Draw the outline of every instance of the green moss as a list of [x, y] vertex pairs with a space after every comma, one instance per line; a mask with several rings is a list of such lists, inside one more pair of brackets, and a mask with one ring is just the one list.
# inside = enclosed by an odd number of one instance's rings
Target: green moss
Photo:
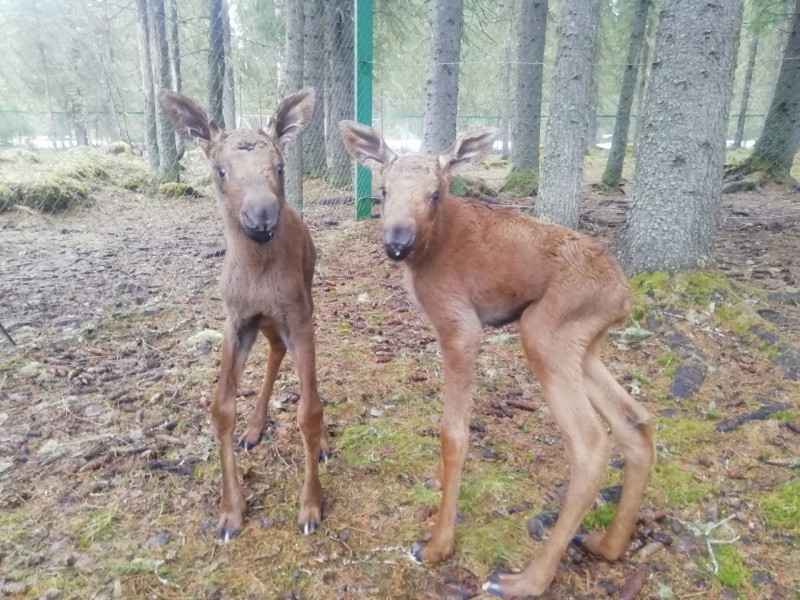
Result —
[[403, 419], [401, 424], [394, 419], [377, 419], [370, 423], [348, 427], [337, 439], [337, 446], [341, 451], [341, 458], [352, 466], [362, 466], [377, 463], [383, 471], [396, 472], [415, 472], [421, 478], [434, 468], [439, 446], [438, 439], [420, 434], [424, 429], [421, 419]]
[[657, 422], [657, 438], [660, 443], [666, 445], [674, 452], [688, 452], [700, 446], [713, 443], [717, 435], [714, 429], [714, 423], [694, 418], [659, 418]]
[[735, 304], [727, 303], [723, 304], [717, 308], [716, 313], [722, 323], [733, 332], [740, 334], [744, 334], [749, 332], [753, 328], [760, 325], [765, 326], [764, 320], [755, 313], [751, 307], [740, 302]]
[[584, 519], [583, 524], [588, 529], [601, 529], [610, 525], [616, 512], [616, 504], [605, 503], [589, 511]]
[[764, 512], [764, 519], [767, 525], [774, 527], [796, 536], [800, 534], [800, 478], [796, 478], [779, 486], [773, 491], [763, 495], [760, 500], [760, 504]]
[[104, 167], [90, 159], [75, 157], [68, 157], [70, 158], [61, 159], [55, 167], [54, 172], [57, 176], [68, 178], [80, 181], [90, 181], [107, 179], [108, 173]]
[[172, 182], [161, 183], [158, 188], [159, 192], [165, 196], [172, 198], [185, 197], [183, 196], [194, 197], [199, 197], [203, 195], [194, 188], [186, 183]]
[[679, 360], [679, 356], [673, 352], [667, 352], [660, 357], [658, 361], [659, 365], [663, 367], [667, 367], [674, 364]]
[[744, 558], [738, 550], [732, 545], [717, 545], [715, 548], [715, 555], [719, 568], [717, 577], [721, 584], [730, 588], [738, 588], [747, 583], [751, 577], [750, 569], [747, 568]]
[[0, 162], [9, 163], [21, 162], [38, 164], [41, 163], [41, 158], [39, 154], [33, 151], [14, 148], [15, 149], [10, 149], [0, 152]]
[[87, 549], [94, 541], [101, 541], [110, 539], [113, 535], [113, 530], [118, 521], [118, 517], [116, 511], [108, 509], [102, 509], [94, 512], [81, 518], [74, 528], [77, 533], [81, 536], [76, 545], [80, 549]]
[[501, 517], [484, 524], [472, 525], [468, 522], [457, 529], [457, 543], [465, 555], [472, 558], [477, 562], [483, 565], [495, 564], [498, 560], [507, 561], [518, 558], [522, 548], [529, 543], [528, 537], [524, 525], [511, 517]]
[[73, 179], [65, 178], [59, 178], [50, 176], [21, 186], [17, 191], [18, 203], [41, 212], [62, 212], [85, 199], [89, 193], [85, 185]]
[[128, 155], [132, 154], [132, 149], [130, 145], [125, 142], [121, 141], [117, 141], [112, 143], [107, 147], [107, 151], [109, 154], [116, 155], [124, 154]]
[[792, 412], [787, 410], [782, 410], [784, 411], [779, 411], [774, 413], [770, 415], [770, 419], [775, 420], [781, 422], [788, 422], [793, 420], [794, 416]]
[[452, 195], [462, 197], [466, 196], [467, 192], [467, 184], [466, 180], [462, 177], [454, 177], [451, 181], [449, 191]]
[[698, 501], [705, 495], [716, 490], [715, 485], [695, 481], [692, 474], [679, 465], [669, 462], [657, 461], [651, 480], [651, 487], [661, 493], [668, 505], [675, 507], [688, 505]]
[[471, 464], [462, 478], [459, 500], [459, 506], [466, 514], [487, 515], [499, 506], [510, 504], [526, 498], [518, 498], [520, 483], [524, 478], [522, 474], [499, 465], [485, 462]]
[[125, 189], [136, 192], [142, 189], [146, 181], [142, 178], [130, 178], [124, 180], [121, 185]]
[[349, 321], [344, 320], [340, 322], [338, 329], [338, 334], [341, 336], [345, 336], [349, 335], [352, 330], [352, 327]]
[[535, 196], [538, 192], [538, 184], [539, 174], [531, 171], [516, 171], [512, 170], [505, 179], [500, 191], [505, 191], [525, 196]]
[[742, 163], [751, 156], [752, 150], [741, 148], [731, 148], [725, 152], [725, 164], [732, 166], [737, 165]]
[[648, 298], [655, 299], [660, 299], [665, 295], [670, 279], [669, 274], [663, 271], [642, 273], [632, 278], [630, 284], [634, 299], [635, 306], [643, 308]]

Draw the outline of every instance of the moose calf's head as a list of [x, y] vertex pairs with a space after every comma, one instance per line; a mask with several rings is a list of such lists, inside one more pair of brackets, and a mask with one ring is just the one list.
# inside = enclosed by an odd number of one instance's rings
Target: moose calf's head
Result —
[[286, 143], [301, 135], [311, 121], [315, 100], [315, 90], [306, 88], [288, 96], [281, 102], [266, 128], [255, 131], [240, 129], [225, 131], [219, 128], [200, 105], [183, 95], [164, 89], [158, 95], [159, 101], [168, 119], [180, 135], [201, 145], [212, 166], [212, 176], [218, 199], [227, 225], [237, 227], [250, 239], [260, 244], [270, 241], [276, 233], [284, 203], [284, 170], [283, 151]]
[[420, 235], [435, 216], [437, 206], [447, 193], [452, 174], [469, 165], [477, 163], [491, 148], [499, 132], [496, 128], [478, 129], [462, 134], [449, 149], [439, 156], [417, 154], [397, 155], [388, 147], [380, 134], [371, 127], [346, 120], [338, 124], [346, 148], [351, 156], [362, 165], [381, 175], [383, 184], [382, 191], [382, 239], [385, 251], [390, 258], [399, 261], [408, 257]]

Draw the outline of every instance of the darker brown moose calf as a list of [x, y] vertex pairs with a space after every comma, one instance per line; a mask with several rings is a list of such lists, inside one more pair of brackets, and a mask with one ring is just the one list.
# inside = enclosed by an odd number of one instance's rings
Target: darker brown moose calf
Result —
[[570, 469], [570, 484], [557, 522], [538, 556], [519, 574], [492, 575], [483, 587], [493, 594], [507, 596], [540, 595], [548, 587], [567, 546], [596, 497], [610, 452], [609, 427], [625, 457], [625, 475], [622, 495], [615, 517], [605, 534], [595, 533], [575, 540], [588, 550], [608, 560], [618, 560], [627, 548], [654, 459], [654, 447], [649, 415], [617, 382], [600, 360], [600, 349], [607, 329], [627, 316], [631, 308], [630, 287], [615, 257], [598, 242], [578, 233], [530, 217], [510, 208], [496, 207], [447, 194], [452, 171], [480, 160], [491, 147], [498, 130], [484, 129], [463, 134], [442, 156], [395, 155], [375, 129], [346, 120], [339, 125], [347, 151], [359, 162], [381, 174], [383, 184], [382, 235], [384, 248], [391, 259], [404, 261], [406, 288], [436, 329], [445, 370], [440, 462], [429, 486], [443, 491], [433, 535], [425, 547], [416, 545], [415, 554], [426, 561], [439, 562], [454, 552], [456, 504], [469, 437], [468, 428], [482, 328], [519, 321], [520, 335], [530, 367], [539, 380], [551, 414], [561, 431]]
[[312, 118], [315, 98], [314, 89], [304, 89], [289, 96], [280, 103], [266, 130], [221, 130], [198, 104], [182, 95], [162, 89], [158, 98], [176, 132], [201, 144], [210, 162], [219, 211], [222, 215], [227, 247], [222, 276], [222, 287], [226, 316], [219, 381], [211, 409], [212, 426], [218, 442], [223, 481], [220, 508], [219, 537], [227, 541], [242, 530], [245, 504], [236, 469], [233, 438], [236, 418], [235, 393], [249, 352], [259, 331], [267, 338], [269, 349], [266, 375], [248, 426], [238, 445], [248, 449], [259, 443], [267, 418], [268, 403], [282, 360], [289, 349], [301, 383], [297, 417], [305, 448], [305, 475], [298, 522], [302, 533], [314, 532], [321, 519], [322, 494], [317, 461], [328, 456], [328, 440], [322, 417], [323, 409], [317, 390], [311, 285], [317, 256], [309, 231], [299, 215], [284, 201], [283, 152], [286, 143], [302, 134]]

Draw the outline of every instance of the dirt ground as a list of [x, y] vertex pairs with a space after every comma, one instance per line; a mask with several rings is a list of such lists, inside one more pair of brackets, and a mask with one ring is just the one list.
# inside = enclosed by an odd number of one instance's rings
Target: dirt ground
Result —
[[[480, 583], [495, 567], [522, 568], [540, 547], [566, 489], [568, 475], [561, 439], [525, 363], [514, 326], [486, 332], [481, 356], [469, 456], [463, 480], [455, 557], [435, 568], [411, 563], [406, 550], [431, 528], [439, 495], [421, 486], [436, 461], [442, 373], [434, 332], [409, 303], [400, 285], [400, 269], [383, 256], [377, 221], [354, 222], [351, 205], [309, 207], [307, 217], [320, 257], [314, 286], [320, 386], [335, 454], [321, 474], [326, 500], [323, 528], [309, 538], [297, 534], [295, 524], [302, 467], [302, 444], [295, 425], [297, 381], [289, 358], [282, 368], [264, 441], [254, 449], [236, 453], [248, 505], [244, 534], [225, 546], [214, 539], [220, 472], [207, 409], [215, 383], [223, 316], [218, 285], [224, 243], [213, 200], [151, 197], [107, 183], [94, 187], [90, 204], [56, 217], [16, 210], [0, 215], [0, 319], [18, 346], [0, 338], [0, 594], [36, 598], [469, 598], [480, 596]], [[716, 271], [682, 278], [641, 278], [633, 282], [638, 306], [629, 322], [611, 335], [605, 354], [611, 370], [655, 416], [658, 460], [632, 546], [623, 561], [608, 565], [570, 547], [547, 598], [800, 598], [800, 393], [797, 342], [800, 325], [800, 194], [776, 188], [723, 197]], [[610, 242], [622, 218], [627, 198], [586, 186], [581, 228]], [[264, 370], [266, 346], [261, 340], [251, 355], [239, 392], [237, 432], [244, 429]], [[602, 496], [584, 525], [595, 528], [609, 523], [621, 478], [622, 457], [615, 449]]]

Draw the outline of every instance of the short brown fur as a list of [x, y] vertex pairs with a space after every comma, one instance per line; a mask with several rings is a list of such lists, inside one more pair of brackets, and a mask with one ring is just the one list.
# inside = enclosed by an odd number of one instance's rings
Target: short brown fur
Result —
[[564, 551], [596, 497], [610, 452], [609, 427], [626, 457], [624, 488], [616, 516], [604, 535], [595, 533], [578, 540], [586, 549], [609, 560], [619, 559], [629, 544], [644, 489], [649, 478], [655, 455], [650, 416], [616, 381], [600, 360], [600, 348], [607, 329], [625, 319], [632, 307], [628, 282], [614, 256], [598, 241], [556, 225], [537, 220], [512, 209], [494, 207], [447, 194], [451, 173], [466, 164], [478, 162], [491, 147], [498, 130], [484, 129], [464, 134], [443, 156], [395, 155], [374, 129], [345, 120], [339, 125], [347, 149], [356, 160], [380, 173], [383, 180], [382, 237], [389, 258], [404, 260], [406, 288], [433, 324], [438, 337], [444, 364], [444, 409], [441, 427], [442, 456], [429, 485], [443, 492], [433, 536], [424, 547], [417, 545], [416, 554], [425, 561], [438, 562], [454, 553], [456, 503], [468, 441], [468, 430], [476, 367], [483, 325], [498, 325], [518, 320], [521, 338], [531, 369], [540, 381], [551, 414], [562, 434], [570, 469], [570, 485], [558, 520], [537, 558], [520, 574], [493, 574], [483, 588], [502, 596], [541, 595], [549, 586]]
[[237, 444], [247, 450], [259, 443], [267, 419], [268, 403], [281, 363], [288, 349], [294, 360], [300, 384], [300, 398], [297, 417], [305, 448], [305, 476], [298, 521], [301, 531], [308, 534], [316, 529], [321, 519], [322, 491], [318, 473], [318, 460], [329, 453], [327, 434], [322, 418], [323, 409], [317, 390], [313, 320], [312, 280], [315, 266], [316, 252], [309, 232], [300, 215], [285, 202], [283, 183], [283, 149], [286, 143], [301, 134], [310, 121], [314, 105], [314, 89], [305, 89], [290, 95], [281, 102], [266, 131], [221, 131], [201, 107], [188, 98], [166, 90], [161, 91], [158, 99], [177, 132], [201, 144], [211, 164], [218, 206], [223, 217], [226, 242], [226, 253], [222, 276], [222, 287], [226, 318], [223, 337], [221, 365], [217, 389], [211, 408], [212, 426], [218, 442], [223, 481], [220, 508], [219, 537], [227, 541], [242, 530], [245, 502], [236, 470], [233, 438], [236, 418], [235, 395], [246, 359], [259, 331], [267, 338], [269, 345], [266, 375], [246, 430]]

